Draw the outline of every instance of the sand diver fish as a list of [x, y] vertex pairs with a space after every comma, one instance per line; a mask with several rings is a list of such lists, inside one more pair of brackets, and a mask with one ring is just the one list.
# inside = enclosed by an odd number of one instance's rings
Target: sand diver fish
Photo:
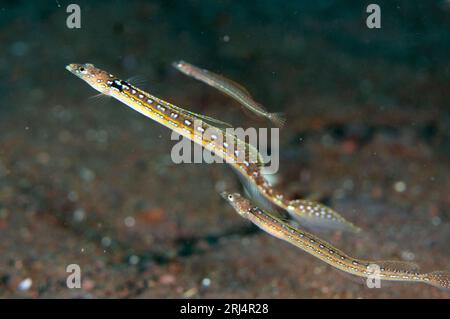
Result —
[[221, 195], [241, 216], [249, 220], [264, 231], [275, 237], [285, 241], [295, 246], [320, 259], [333, 267], [348, 273], [362, 277], [371, 277], [378, 275], [381, 280], [397, 281], [418, 282], [426, 283], [439, 288], [450, 289], [450, 273], [443, 271], [436, 271], [428, 273], [419, 272], [416, 264], [408, 262], [400, 261], [365, 260], [352, 257], [334, 247], [330, 244], [312, 234], [302, 230], [287, 223], [267, 211], [261, 209], [253, 204], [247, 199], [238, 193], [221, 192]]
[[218, 120], [188, 111], [152, 95], [117, 77], [88, 63], [84, 64], [69, 64], [66, 69], [86, 82], [95, 89], [101, 93], [115, 98], [131, 108], [147, 117], [152, 119], [196, 143], [220, 157], [237, 171], [247, 189], [286, 211], [295, 219], [302, 223], [329, 228], [348, 230], [359, 233], [360, 228], [348, 221], [332, 209], [314, 201], [296, 199], [292, 201], [272, 186], [263, 173], [264, 162], [261, 155], [256, 148], [233, 135], [227, 134], [225, 130], [211, 124], [219, 122]]
[[205, 69], [200, 68], [184, 61], [180, 60], [172, 63], [172, 66], [186, 75], [205, 83], [210, 86], [215, 88], [230, 97], [239, 102], [245, 108], [260, 116], [268, 119], [278, 127], [284, 126], [286, 120], [283, 113], [270, 113], [259, 103], [255, 101], [247, 89], [231, 80]]

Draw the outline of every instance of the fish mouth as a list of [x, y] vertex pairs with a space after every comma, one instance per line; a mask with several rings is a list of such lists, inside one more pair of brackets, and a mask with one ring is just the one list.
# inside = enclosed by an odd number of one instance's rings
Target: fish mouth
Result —
[[186, 62], [183, 60], [178, 60], [180, 61], [176, 61], [172, 62], [172, 65], [173, 67], [178, 69], [179, 68], [184, 68], [182, 67], [186, 65]]
[[79, 66], [79, 64], [72, 63], [67, 65], [66, 64], [65, 69], [74, 74], [78, 76], [78, 73], [77, 75], [76, 71]]

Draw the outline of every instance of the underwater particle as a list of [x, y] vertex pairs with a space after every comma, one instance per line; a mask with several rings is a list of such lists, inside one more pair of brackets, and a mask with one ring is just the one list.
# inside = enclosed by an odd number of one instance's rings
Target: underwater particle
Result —
[[105, 130], [101, 130], [97, 132], [97, 137], [96, 135], [97, 141], [98, 143], [103, 144], [107, 143], [109, 135], [107, 131]]
[[176, 278], [173, 275], [169, 274], [164, 274], [159, 278], [159, 282], [163, 285], [170, 285], [175, 283], [176, 282]]
[[321, 141], [322, 145], [326, 147], [328, 147], [332, 146], [333, 142], [333, 139], [331, 135], [327, 134], [326, 134], [322, 136]]
[[84, 220], [86, 215], [84, 210], [81, 208], [79, 208], [75, 210], [73, 214], [73, 218], [75, 222], [80, 222]]
[[404, 260], [411, 261], [415, 259], [415, 257], [414, 253], [413, 253], [409, 251], [402, 251], [401, 254], [402, 259]]
[[345, 179], [342, 186], [343, 186], [344, 189], [350, 191], [354, 189], [354, 183], [352, 179]]
[[158, 208], [152, 208], [145, 211], [140, 214], [139, 219], [150, 224], [159, 223], [163, 221], [165, 216], [165, 212], [162, 209]]
[[109, 247], [111, 245], [112, 241], [110, 237], [106, 236], [101, 239], [101, 243], [103, 247]]
[[27, 55], [26, 54], [28, 50], [28, 46], [25, 42], [19, 41], [17, 41], [12, 44], [10, 48], [11, 53], [15, 56], [21, 57], [25, 55]]
[[50, 155], [48, 153], [44, 152], [40, 152], [37, 156], [36, 158], [39, 163], [43, 165], [47, 165], [48, 164], [50, 159]]
[[95, 173], [91, 170], [89, 168], [83, 167], [80, 170], [80, 176], [83, 180], [83, 181], [87, 182], [91, 182], [95, 177]]
[[203, 278], [201, 282], [202, 286], [206, 288], [210, 286], [211, 282], [212, 281], [208, 278]]
[[58, 135], [58, 138], [60, 142], [64, 144], [69, 142], [72, 137], [71, 133], [69, 131], [63, 130], [65, 131], [61, 131]]
[[32, 285], [32, 280], [31, 278], [27, 278], [23, 280], [18, 284], [17, 289], [21, 291], [26, 291], [30, 289]]
[[127, 216], [124, 220], [124, 224], [128, 227], [133, 227], [135, 224], [135, 218], [131, 216]]
[[405, 191], [406, 189], [406, 184], [402, 181], [398, 181], [394, 183], [394, 190], [397, 192], [401, 193]]
[[88, 291], [92, 290], [95, 286], [95, 282], [92, 280], [88, 279], [83, 281], [82, 286], [84, 290]]
[[77, 192], [73, 191], [70, 191], [67, 196], [68, 199], [72, 202], [74, 202], [78, 200], [78, 196]]
[[193, 287], [194, 288], [189, 289], [183, 293], [183, 295], [185, 298], [189, 298], [193, 296], [197, 293], [197, 288]]
[[357, 142], [351, 139], [346, 139], [348, 140], [343, 141], [341, 145], [341, 148], [344, 154], [350, 154], [354, 153], [357, 148]]
[[223, 37], [223, 41], [225, 42], [229, 42], [230, 41], [230, 37], [228, 35], [224, 35]]
[[129, 257], [129, 264], [133, 265], [137, 265], [139, 263], [140, 259], [137, 255], [133, 255]]
[[441, 223], [441, 218], [438, 216], [434, 216], [431, 220], [432, 225], [437, 226], [439, 226]]
[[313, 273], [316, 275], [318, 275], [322, 273], [323, 273], [324, 269], [322, 266], [317, 266], [319, 267], [316, 267], [313, 269]]
[[218, 181], [215, 185], [215, 189], [217, 192], [221, 192], [225, 190], [226, 188], [226, 183], [223, 181]]

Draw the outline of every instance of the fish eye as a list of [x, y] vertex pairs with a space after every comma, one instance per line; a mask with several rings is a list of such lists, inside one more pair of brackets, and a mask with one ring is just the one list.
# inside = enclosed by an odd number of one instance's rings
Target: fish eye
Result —
[[233, 195], [229, 194], [228, 197], [228, 198], [231, 202], [234, 198]]
[[88, 72], [87, 71], [84, 67], [79, 67], [78, 71], [84, 74]]

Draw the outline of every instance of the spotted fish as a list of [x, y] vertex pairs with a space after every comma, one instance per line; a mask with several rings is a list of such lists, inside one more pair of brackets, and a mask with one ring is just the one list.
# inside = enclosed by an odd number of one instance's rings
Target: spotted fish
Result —
[[221, 121], [188, 111], [150, 94], [123, 80], [88, 63], [86, 64], [70, 64], [65, 68], [101, 93], [115, 98], [131, 108], [147, 117], [152, 119], [200, 145], [218, 156], [233, 167], [243, 178], [246, 184], [255, 189], [263, 198], [285, 210], [294, 218], [302, 222], [308, 222], [325, 226], [329, 225], [335, 229], [335, 226], [357, 232], [361, 229], [347, 221], [339, 214], [331, 209], [313, 201], [291, 200], [274, 188], [264, 175], [263, 171], [264, 161], [261, 155], [256, 148], [213, 124]]
[[292, 244], [318, 258], [330, 265], [345, 272], [362, 277], [372, 277], [378, 275], [380, 280], [416, 282], [421, 282], [429, 284], [439, 288], [450, 289], [450, 273], [443, 271], [438, 271], [427, 273], [419, 272], [416, 264], [402, 261], [388, 261], [366, 260], [352, 257], [328, 243], [312, 234], [297, 228], [252, 204], [249, 200], [237, 193], [222, 192], [221, 196], [232, 205], [233, 208], [243, 217], [249, 220], [264, 231], [273, 236]]

